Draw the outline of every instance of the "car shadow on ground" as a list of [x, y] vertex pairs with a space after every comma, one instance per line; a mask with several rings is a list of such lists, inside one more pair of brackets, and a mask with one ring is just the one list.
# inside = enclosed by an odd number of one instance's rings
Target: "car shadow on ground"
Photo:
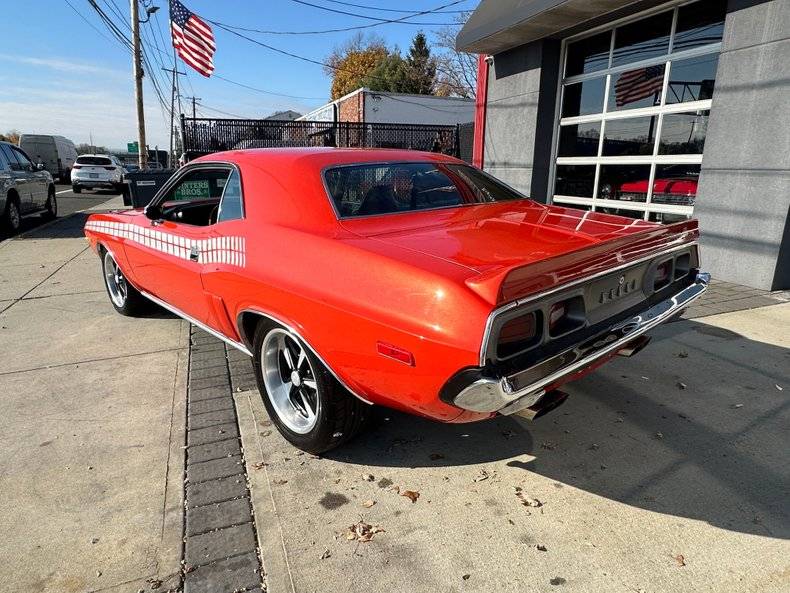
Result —
[[500, 467], [536, 474], [553, 480], [558, 488], [570, 486], [602, 497], [656, 512], [701, 520], [734, 531], [790, 539], [790, 473], [787, 438], [790, 421], [790, 350], [751, 340], [729, 331], [689, 320], [659, 328], [650, 347], [634, 359], [619, 358], [589, 376], [567, 387], [570, 396], [566, 404], [533, 423], [518, 417], [498, 417], [484, 422], [462, 425], [442, 424], [387, 410], [377, 409], [371, 430], [327, 456], [346, 463], [384, 467], [435, 467], [486, 464], [489, 471]]

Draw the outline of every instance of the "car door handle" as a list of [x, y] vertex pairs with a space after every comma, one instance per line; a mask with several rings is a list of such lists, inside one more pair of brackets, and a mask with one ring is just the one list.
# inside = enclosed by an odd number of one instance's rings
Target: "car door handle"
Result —
[[196, 246], [192, 246], [190, 250], [189, 259], [196, 262], [199, 260], [200, 251], [199, 250]]

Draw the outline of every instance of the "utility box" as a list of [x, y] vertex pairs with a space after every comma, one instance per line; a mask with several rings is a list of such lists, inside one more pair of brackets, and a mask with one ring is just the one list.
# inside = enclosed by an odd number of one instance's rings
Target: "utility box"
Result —
[[174, 174], [174, 169], [148, 169], [146, 170], [130, 172], [125, 175], [125, 180], [128, 186], [128, 190], [124, 195], [124, 201], [125, 205], [130, 205], [136, 208], [142, 208], [148, 205], [158, 191], [170, 178]]

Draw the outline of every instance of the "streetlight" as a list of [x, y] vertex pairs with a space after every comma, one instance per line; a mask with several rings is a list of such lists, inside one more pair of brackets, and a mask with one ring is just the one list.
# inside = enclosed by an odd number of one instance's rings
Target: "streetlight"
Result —
[[159, 10], [159, 6], [155, 6], [151, 6], [146, 8], [146, 18], [143, 20], [138, 21], [141, 23], [145, 23], [149, 21], [151, 16]]

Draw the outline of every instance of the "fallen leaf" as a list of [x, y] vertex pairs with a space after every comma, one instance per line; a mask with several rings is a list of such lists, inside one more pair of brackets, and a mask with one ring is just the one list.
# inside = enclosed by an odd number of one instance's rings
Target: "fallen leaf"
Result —
[[433, 453], [429, 455], [429, 459], [434, 461], [446, 458], [443, 454], [437, 453]]
[[371, 482], [375, 480], [374, 476], [370, 474], [363, 474], [361, 478], [365, 481]]
[[545, 545], [541, 544], [537, 544], [535, 548], [539, 551], [545, 552], [547, 551], [547, 547]]
[[264, 462], [257, 462], [253, 464], [252, 463], [252, 467], [257, 470], [265, 467], [268, 466], [268, 463]]
[[502, 436], [503, 436], [508, 439], [513, 437], [517, 435], [516, 434], [514, 431], [510, 430], [507, 430], [502, 432]]
[[674, 557], [674, 558], [678, 565], [682, 567], [686, 566], [685, 559], [683, 555], [679, 554]]
[[320, 560], [323, 560], [331, 557], [331, 553], [328, 548], [325, 548], [325, 549], [320, 556]]
[[664, 434], [660, 432], [656, 432], [655, 437], [658, 439], [663, 439]]
[[641, 376], [641, 380], [642, 379], [646, 381], [649, 381], [650, 380], [649, 377], [645, 376]]
[[677, 383], [677, 387], [682, 390], [685, 390], [687, 386], [685, 383], [678, 381]]
[[348, 527], [346, 534], [346, 540], [355, 540], [362, 543], [365, 543], [370, 541], [376, 533], [384, 532], [385, 530], [379, 526], [373, 526], [360, 520], [359, 522]]
[[565, 578], [559, 577], [555, 577], [549, 580], [550, 584], [555, 586], [564, 584], [567, 582]]
[[744, 404], [740, 403], [732, 405], [732, 408], [737, 409], [742, 408]]
[[283, 485], [289, 482], [285, 479], [277, 479], [272, 482], [276, 485]]
[[541, 443], [541, 448], [544, 449], [549, 450], [553, 450], [557, 447], [556, 443], [550, 441], [546, 441]]
[[686, 351], [681, 351], [675, 355], [679, 358], [687, 358], [688, 356], [688, 352]]
[[468, 579], [472, 576], [469, 574], [464, 574], [462, 577], [463, 580], [470, 580]]
[[783, 391], [783, 387], [778, 384], [775, 384], [776, 389], [780, 391]]
[[599, 449], [599, 445], [595, 443], [592, 443], [588, 448], [588, 450], [597, 450]]
[[370, 508], [372, 507], [377, 503], [373, 500], [366, 500], [361, 503], [361, 505], [365, 508]]
[[485, 469], [481, 469], [479, 473], [473, 480], [474, 482], [478, 482], [483, 481], [489, 478], [490, 477], [488, 473]]
[[420, 493], [416, 491], [410, 490], [405, 490], [399, 493], [399, 494], [410, 499], [412, 503], [416, 503], [416, 502], [420, 495]]

